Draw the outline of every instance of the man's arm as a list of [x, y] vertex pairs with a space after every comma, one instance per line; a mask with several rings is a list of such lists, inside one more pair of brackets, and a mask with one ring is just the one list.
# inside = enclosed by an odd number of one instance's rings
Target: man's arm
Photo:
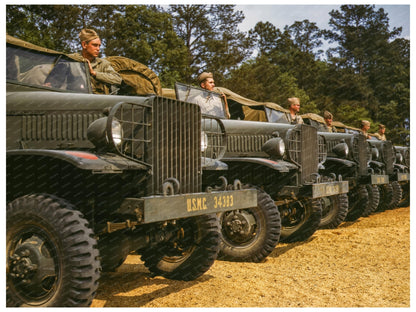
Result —
[[90, 67], [90, 72], [93, 77], [99, 81], [102, 82], [109, 84], [116, 85], [120, 85], [122, 81], [122, 78], [118, 72], [116, 72], [109, 62], [101, 59], [97, 64], [97, 65], [93, 67], [89, 61], [88, 63]]

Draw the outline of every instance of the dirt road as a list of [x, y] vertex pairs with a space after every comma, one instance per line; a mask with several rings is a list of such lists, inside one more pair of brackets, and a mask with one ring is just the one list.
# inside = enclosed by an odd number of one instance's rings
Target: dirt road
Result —
[[410, 307], [410, 207], [386, 211], [363, 218], [355, 222], [343, 223], [338, 229], [317, 231], [307, 242], [287, 244], [279, 244], [271, 255], [262, 263], [244, 263], [221, 261], [217, 260], [210, 270], [197, 280], [189, 282], [174, 281], [159, 277], [151, 277], [138, 256], [129, 256], [126, 261], [116, 272], [103, 274], [93, 307]]

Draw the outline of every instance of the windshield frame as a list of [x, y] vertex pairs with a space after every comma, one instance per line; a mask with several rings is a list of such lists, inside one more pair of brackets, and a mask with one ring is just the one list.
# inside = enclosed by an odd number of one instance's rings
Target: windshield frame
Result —
[[[85, 62], [80, 62], [62, 53], [50, 53], [21, 47], [13, 44], [7, 43], [6, 50], [6, 83], [11, 84], [25, 86], [36, 89], [65, 92], [86, 93], [92, 93], [89, 71]], [[60, 81], [61, 85], [51, 85], [46, 82], [55, 69], [66, 68], [66, 74], [57, 75], [58, 79], [52, 81]]]
[[[199, 105], [201, 109], [201, 113], [204, 115], [214, 117], [221, 119], [226, 119], [225, 108], [225, 101], [222, 95], [216, 92], [207, 90], [202, 88], [178, 82], [175, 82], [175, 95], [177, 100], [191, 103]], [[212, 109], [208, 111], [207, 107], [203, 105], [202, 100], [207, 98], [207, 102], [210, 98], [210, 105], [212, 105]]]

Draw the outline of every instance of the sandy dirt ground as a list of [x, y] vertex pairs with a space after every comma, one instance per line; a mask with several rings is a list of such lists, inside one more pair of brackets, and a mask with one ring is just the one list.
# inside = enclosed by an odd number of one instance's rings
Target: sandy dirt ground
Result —
[[351, 222], [341, 224], [336, 230], [319, 230], [306, 242], [287, 244], [279, 244], [264, 263], [243, 263], [217, 260], [208, 272], [196, 280], [188, 282], [170, 280], [160, 277], [152, 277], [138, 256], [131, 255], [117, 271], [103, 274], [96, 297], [91, 307], [278, 307], [410, 307], [410, 207], [382, 212]]

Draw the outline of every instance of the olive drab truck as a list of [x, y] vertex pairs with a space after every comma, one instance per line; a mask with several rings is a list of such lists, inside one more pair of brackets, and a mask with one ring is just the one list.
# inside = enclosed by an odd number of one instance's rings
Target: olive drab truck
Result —
[[[380, 200], [379, 204], [375, 210], [379, 212], [397, 207], [399, 203], [403, 200], [403, 196], [409, 198], [410, 174], [410, 151], [409, 147], [402, 146], [404, 147], [397, 146], [390, 140], [382, 141], [379, 139], [377, 134], [370, 133], [371, 138], [367, 140], [370, 145], [371, 151], [371, 159], [369, 163], [371, 170], [388, 176], [388, 183], [378, 185], [380, 196]], [[336, 122], [335, 125], [338, 131], [344, 133], [360, 133], [359, 129], [346, 125], [341, 122]]]
[[[327, 132], [323, 117], [316, 114], [306, 114], [302, 116], [306, 122], [316, 127], [321, 131], [321, 135], [325, 137], [327, 144], [328, 152], [331, 156], [325, 164], [325, 167], [335, 171], [343, 176], [344, 180], [348, 180], [350, 185], [349, 198], [350, 205], [348, 214], [346, 219], [352, 221], [357, 219], [362, 216], [365, 217], [376, 211], [380, 211], [386, 205], [390, 206], [393, 199], [393, 185], [397, 184], [391, 181], [391, 176], [393, 168], [393, 151], [388, 142], [379, 144], [372, 139], [368, 139], [363, 135], [359, 129], [342, 127], [342, 122], [333, 122], [333, 123], [338, 132], [334, 133]], [[399, 194], [395, 192], [395, 197]]]
[[[258, 190], [273, 200], [280, 215], [281, 223], [280, 241], [285, 242], [303, 241], [309, 238], [318, 228], [321, 221], [322, 211], [322, 198], [337, 196], [343, 196], [341, 202], [344, 207], [348, 205], [345, 194], [349, 188], [347, 182], [341, 181], [334, 177], [327, 178], [319, 175], [318, 170], [319, 165], [326, 157], [325, 151], [315, 128], [305, 125], [290, 125], [243, 120], [243, 109], [248, 105], [235, 102], [227, 89], [219, 88], [212, 92], [176, 82], [174, 93], [177, 99], [194, 102], [197, 97], [205, 99], [212, 97], [225, 98], [220, 94], [225, 94], [226, 102], [217, 100], [219, 106], [223, 113], [215, 116], [225, 137], [223, 145], [227, 147], [221, 160], [228, 165], [227, 177], [233, 177], [240, 174], [246, 183], [256, 186]], [[258, 211], [250, 210], [221, 214], [223, 243], [221, 251], [223, 255], [232, 258], [238, 258], [255, 252], [255, 237], [245, 235], [244, 230], [240, 235], [234, 230], [242, 228], [241, 224], [258, 227], [257, 236], [261, 237], [265, 235], [272, 226], [261, 220], [270, 220], [269, 215], [273, 211], [259, 205]], [[226, 119], [226, 108], [231, 113], [231, 119]], [[205, 129], [211, 129], [211, 123], [205, 124]], [[200, 103], [203, 113], [205, 105]], [[172, 90], [164, 90], [168, 95]], [[207, 110], [205, 117], [211, 114]]]
[[7, 306], [89, 306], [95, 296], [101, 271], [111, 271], [121, 265], [129, 253], [134, 252], [140, 254], [145, 266], [154, 274], [177, 280], [193, 280], [208, 270], [217, 257], [220, 246], [220, 226], [217, 214], [257, 206], [257, 190], [243, 187], [237, 179], [231, 181], [223, 177], [209, 185], [203, 177], [204, 166], [221, 168], [221, 172], [226, 172], [227, 166], [217, 159], [209, 160], [205, 151], [211, 148], [202, 129], [201, 108], [197, 105], [163, 97], [158, 93], [159, 87], [151, 78], [145, 80], [146, 94], [137, 93], [125, 78], [119, 94], [99, 95], [91, 93], [88, 67], [64, 54], [44, 48], [7, 36], [6, 105], [6, 193], [7, 201], [6, 224], [6, 288]]

